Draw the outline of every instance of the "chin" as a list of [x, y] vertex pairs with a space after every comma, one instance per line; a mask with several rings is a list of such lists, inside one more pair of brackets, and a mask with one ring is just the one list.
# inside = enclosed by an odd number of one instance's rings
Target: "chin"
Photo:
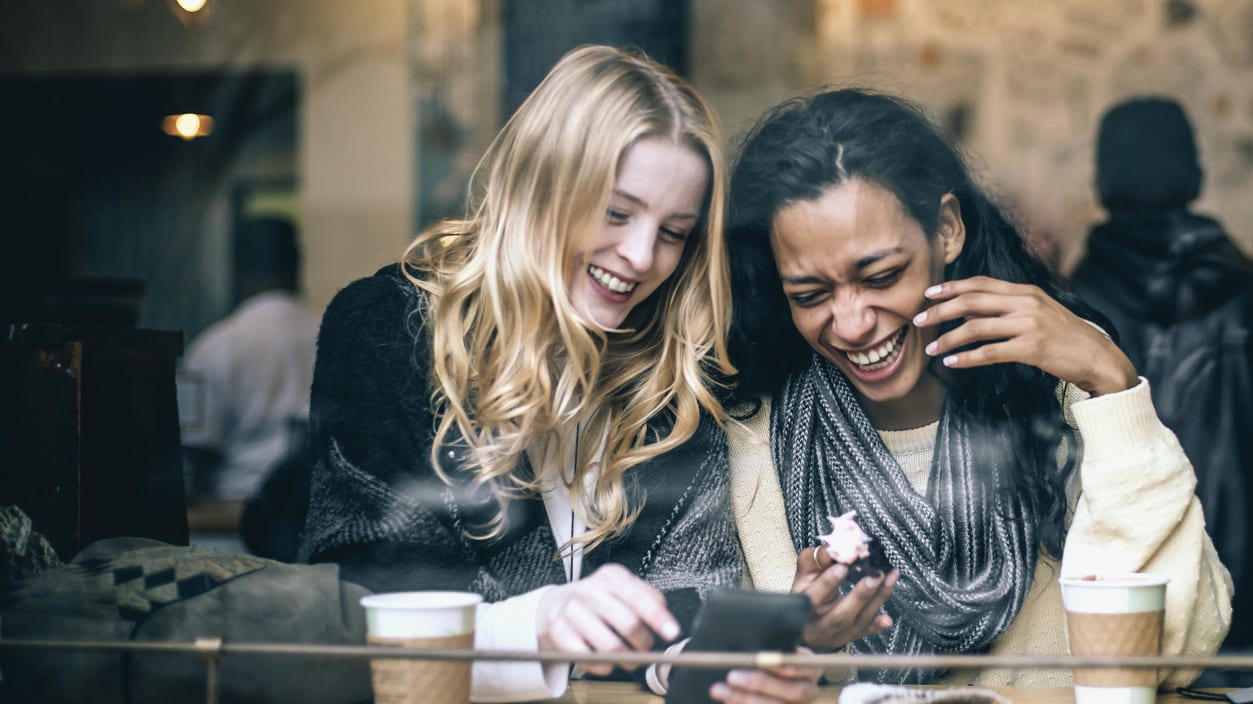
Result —
[[847, 368], [846, 363], [837, 365], [858, 394], [867, 401], [874, 403], [884, 403], [896, 401], [906, 398], [918, 385], [923, 369], [919, 367], [917, 360], [912, 360], [910, 368], [901, 368], [891, 378], [875, 383], [869, 383], [859, 378]]
[[615, 317], [610, 319], [602, 318], [597, 318], [594, 322], [603, 329], [608, 330], [614, 330], [619, 329], [623, 326], [624, 320], [623, 318]]
[[619, 328], [623, 323], [625, 316], [620, 315], [613, 311], [597, 310], [589, 310], [585, 316], [586, 320], [593, 326], [606, 330]]

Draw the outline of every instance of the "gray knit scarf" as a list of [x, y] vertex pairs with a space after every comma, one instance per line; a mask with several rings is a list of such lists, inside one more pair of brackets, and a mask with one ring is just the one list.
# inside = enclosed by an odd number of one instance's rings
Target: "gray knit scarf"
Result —
[[[879, 654], [939, 654], [983, 650], [1015, 620], [1032, 582], [1037, 555], [1036, 516], [1028, 501], [995, 487], [1007, 483], [996, 479], [1010, 469], [1011, 448], [1003, 433], [981, 433], [973, 443], [970, 430], [947, 405], [941, 417], [926, 496], [916, 494], [899, 465], [868, 420], [851, 385], [834, 365], [816, 354], [808, 368], [788, 381], [773, 403], [770, 434], [773, 458], [786, 498], [789, 527], [797, 551], [817, 544], [816, 536], [831, 530], [827, 518], [854, 509], [863, 528], [880, 542], [901, 577], [885, 607], [897, 625], [883, 633], [852, 642], [849, 651]], [[931, 682], [945, 673], [934, 669], [878, 670], [875, 681], [916, 684]]]

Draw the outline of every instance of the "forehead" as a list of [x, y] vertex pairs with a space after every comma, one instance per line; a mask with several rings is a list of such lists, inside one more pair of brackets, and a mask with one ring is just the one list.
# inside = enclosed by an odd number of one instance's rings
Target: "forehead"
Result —
[[909, 253], [926, 246], [926, 239], [918, 223], [906, 213], [903, 206], [892, 192], [876, 184], [858, 179], [852, 179], [826, 189], [818, 198], [790, 203], [774, 216], [771, 231], [771, 242], [781, 273], [785, 276], [814, 269], [829, 268], [841, 271], [855, 270], [866, 264], [866, 260], [899, 251]]
[[708, 171], [705, 155], [689, 144], [663, 136], [649, 135], [641, 138], [629, 145], [619, 158], [615, 177], [622, 180], [646, 178], [651, 171], [677, 169], [683, 171], [695, 171], [703, 175]]
[[652, 209], [668, 211], [686, 215], [697, 215], [709, 181], [709, 171], [705, 157], [690, 146], [664, 137], [649, 136], [639, 140], [629, 147], [620, 160], [612, 189], [617, 194], [629, 197]]

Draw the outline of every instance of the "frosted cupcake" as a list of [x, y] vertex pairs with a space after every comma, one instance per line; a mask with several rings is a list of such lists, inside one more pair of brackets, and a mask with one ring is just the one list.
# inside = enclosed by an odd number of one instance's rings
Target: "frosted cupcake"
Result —
[[817, 537], [824, 544], [819, 549], [826, 553], [833, 562], [846, 565], [848, 569], [846, 580], [855, 583], [865, 576], [879, 576], [891, 570], [892, 566], [879, 543], [863, 531], [856, 519], [856, 511], [850, 511], [838, 517], [827, 517], [832, 526], [832, 532]]

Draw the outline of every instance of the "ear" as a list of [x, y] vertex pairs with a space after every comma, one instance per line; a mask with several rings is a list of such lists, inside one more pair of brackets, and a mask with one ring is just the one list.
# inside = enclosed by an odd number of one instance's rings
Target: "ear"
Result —
[[953, 193], [947, 193], [942, 197], [939, 212], [937, 233], [945, 265], [953, 263], [963, 250], [965, 238], [965, 226], [961, 216], [960, 203]]

